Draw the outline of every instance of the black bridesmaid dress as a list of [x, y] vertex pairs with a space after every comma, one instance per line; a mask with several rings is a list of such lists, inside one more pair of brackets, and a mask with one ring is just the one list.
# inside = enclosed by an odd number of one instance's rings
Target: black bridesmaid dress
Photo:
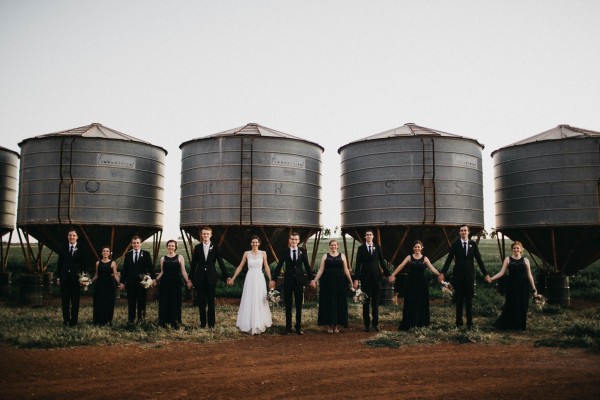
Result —
[[163, 274], [160, 280], [159, 297], [159, 325], [164, 326], [168, 324], [177, 329], [181, 324], [182, 294], [182, 280], [181, 268], [177, 254], [173, 257], [164, 256], [162, 269]]
[[430, 322], [429, 297], [429, 293], [427, 281], [424, 270], [428, 267], [424, 264], [424, 255], [419, 259], [415, 259], [411, 254], [411, 260], [408, 266], [408, 274], [407, 278], [406, 291], [403, 308], [403, 317], [398, 329], [401, 330], [407, 330], [414, 327], [421, 327], [428, 326]]
[[347, 289], [349, 285], [347, 278], [344, 273], [343, 262], [340, 254], [334, 257], [327, 253], [323, 273], [321, 277], [319, 297], [318, 319], [317, 324], [320, 326], [332, 326], [336, 325], [348, 327], [348, 316]]
[[98, 265], [98, 276], [94, 286], [93, 301], [93, 323], [96, 325], [102, 325], [111, 324], [113, 319], [115, 302], [115, 281], [113, 275], [112, 276], [113, 271], [111, 267], [112, 261], [104, 263], [101, 260]]
[[519, 330], [524, 331], [526, 327], [530, 285], [527, 274], [524, 258], [516, 260], [509, 256], [510, 260], [508, 267], [508, 275], [505, 286], [505, 303], [502, 311], [499, 317], [493, 325], [500, 330]]

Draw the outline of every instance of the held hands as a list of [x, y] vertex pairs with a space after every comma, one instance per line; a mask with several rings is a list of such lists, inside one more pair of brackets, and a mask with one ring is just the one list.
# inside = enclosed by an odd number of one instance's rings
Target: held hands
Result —
[[227, 281], [226, 282], [228, 286], [233, 286], [234, 282], [234, 279], [232, 278], [227, 278]]
[[393, 283], [396, 279], [394, 276], [390, 275], [388, 278], [389, 283]]
[[193, 285], [191, 281], [192, 280], [188, 280], [187, 285], [187, 287], [190, 291], [193, 287]]
[[316, 289], [317, 284], [316, 280], [312, 280], [311, 282], [310, 280], [310, 287], [314, 289], [315, 287]]
[[489, 275], [486, 275], [485, 278], [484, 277], [486, 283], [491, 284], [492, 282], [492, 281]]

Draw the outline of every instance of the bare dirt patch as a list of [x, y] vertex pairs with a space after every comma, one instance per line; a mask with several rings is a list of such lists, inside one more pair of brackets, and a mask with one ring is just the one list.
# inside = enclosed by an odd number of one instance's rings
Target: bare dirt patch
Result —
[[0, 397], [4, 399], [107, 399], [111, 398], [148, 399], [208, 398], [225, 399], [271, 398], [276, 399], [350, 398], [409, 399], [435, 398], [452, 399], [596, 399], [600, 383], [600, 356], [575, 349], [562, 350], [521, 345], [444, 344], [393, 349], [369, 347], [362, 342], [376, 334], [361, 332], [359, 325], [334, 335], [311, 329], [303, 336], [282, 336], [278, 335], [246, 336], [240, 340], [207, 344], [189, 343], [168, 343], [161, 345], [94, 346], [46, 350], [34, 350], [0, 347]]

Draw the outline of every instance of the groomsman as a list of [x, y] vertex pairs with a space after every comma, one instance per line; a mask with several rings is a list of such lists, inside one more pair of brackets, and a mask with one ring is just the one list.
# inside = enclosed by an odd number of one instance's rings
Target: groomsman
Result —
[[475, 270], [474, 265], [474, 259], [477, 260], [478, 265], [488, 284], [492, 282], [487, 272], [476, 243], [469, 239], [469, 228], [466, 224], [459, 228], [460, 238], [451, 244], [450, 251], [444, 265], [438, 278], [439, 282], [443, 282], [445, 278], [445, 274], [448, 270], [453, 259], [454, 259], [454, 268], [451, 283], [454, 289], [453, 299], [456, 305], [456, 327], [463, 327], [463, 307], [465, 308], [466, 314], [467, 329], [472, 329], [473, 324], [472, 307], [472, 302], [474, 295]]
[[282, 252], [279, 256], [279, 260], [269, 287], [274, 288], [279, 275], [285, 263], [283, 291], [284, 297], [286, 320], [286, 326], [284, 334], [291, 334], [292, 318], [292, 296], [294, 299], [296, 313], [295, 328], [296, 334], [301, 335], [305, 334], [301, 331], [302, 310], [304, 287], [311, 281], [313, 276], [306, 252], [298, 247], [300, 238], [298, 232], [292, 232], [289, 237], [289, 247]]
[[225, 283], [229, 276], [217, 245], [211, 242], [212, 230], [209, 226], [201, 228], [201, 236], [202, 242], [196, 245], [193, 253], [190, 271], [190, 275], [195, 289], [195, 295], [198, 300], [200, 327], [205, 328], [207, 324], [209, 328], [214, 328], [216, 319], [215, 303], [217, 276], [216, 263], [218, 262], [221, 272], [221, 278]]
[[[370, 332], [371, 326], [375, 331], [379, 331], [379, 301], [381, 280], [383, 276], [389, 277], [390, 273], [380, 247], [375, 245], [373, 241], [374, 237], [373, 231], [369, 229], [365, 231], [365, 243], [358, 248], [355, 266], [355, 274], [354, 289], [358, 288], [360, 280], [361, 290], [369, 296], [363, 305], [363, 319], [365, 332]], [[372, 319], [368, 312], [371, 307]]]
[[145, 275], [149, 275], [153, 281], [155, 278], [155, 273], [151, 255], [148, 251], [141, 249], [141, 239], [137, 235], [132, 237], [131, 242], [132, 249], [125, 256], [121, 281], [125, 286], [127, 292], [128, 312], [128, 322], [133, 323], [136, 319], [136, 310], [137, 312], [137, 321], [144, 321], [146, 314], [147, 290], [140, 284]]
[[78, 245], [78, 235], [75, 229], [68, 230], [68, 244], [62, 248], [59, 252], [56, 271], [57, 277], [56, 282], [60, 289], [62, 308], [63, 326], [73, 326], [77, 325], [80, 299], [80, 273], [84, 272], [84, 252]]

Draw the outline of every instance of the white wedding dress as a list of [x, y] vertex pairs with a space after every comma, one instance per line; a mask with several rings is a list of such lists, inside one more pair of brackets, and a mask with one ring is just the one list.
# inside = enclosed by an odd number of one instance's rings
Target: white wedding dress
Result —
[[243, 332], [253, 334], [259, 334], [263, 332], [272, 325], [272, 319], [267, 297], [266, 281], [262, 271], [263, 263], [263, 254], [262, 250], [257, 256], [253, 255], [251, 251], [246, 252], [248, 269], [245, 280], [237, 318], [236, 326]]

